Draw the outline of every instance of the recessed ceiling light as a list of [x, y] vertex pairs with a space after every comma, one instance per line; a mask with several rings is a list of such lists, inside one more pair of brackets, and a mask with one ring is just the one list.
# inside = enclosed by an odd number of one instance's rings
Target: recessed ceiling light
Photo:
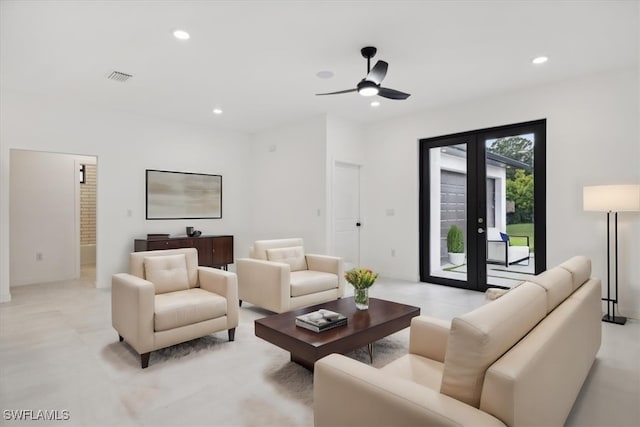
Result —
[[380, 106], [380, 102], [378, 101], [373, 101], [370, 103], [371, 107], [376, 107]]
[[215, 108], [214, 110], [213, 108], [213, 113], [217, 115], [219, 115], [223, 113], [223, 110], [219, 109], [220, 108]]
[[323, 70], [316, 73], [316, 75], [317, 77], [323, 79], [328, 79], [333, 77], [334, 75], [335, 74], [331, 71], [327, 70]]
[[548, 61], [548, 57], [544, 56], [540, 56], [535, 58], [532, 60], [532, 63], [537, 65], [542, 64]]
[[173, 33], [174, 37], [180, 40], [188, 40], [190, 37], [189, 33], [183, 30], [181, 30], [177, 29], [179, 30], [174, 30]]

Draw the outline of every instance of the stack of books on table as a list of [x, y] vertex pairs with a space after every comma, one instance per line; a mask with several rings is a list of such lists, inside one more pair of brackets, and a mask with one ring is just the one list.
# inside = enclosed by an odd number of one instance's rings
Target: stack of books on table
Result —
[[348, 324], [345, 316], [335, 312], [323, 309], [321, 309], [316, 311], [297, 316], [295, 322], [297, 326], [308, 329], [315, 332], [320, 332]]

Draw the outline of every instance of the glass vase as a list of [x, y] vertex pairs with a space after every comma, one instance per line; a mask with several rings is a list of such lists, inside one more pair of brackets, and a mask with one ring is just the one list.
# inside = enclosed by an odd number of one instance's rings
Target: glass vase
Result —
[[354, 296], [356, 307], [359, 310], [367, 310], [369, 305], [369, 301], [368, 288], [363, 288], [365, 289], [354, 289]]

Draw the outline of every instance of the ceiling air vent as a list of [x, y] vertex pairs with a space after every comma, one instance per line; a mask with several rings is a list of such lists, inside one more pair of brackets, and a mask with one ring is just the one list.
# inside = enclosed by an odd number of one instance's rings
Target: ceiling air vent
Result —
[[121, 82], [125, 82], [130, 78], [134, 76], [132, 75], [117, 71], [113, 71], [107, 78], [107, 79], [116, 81]]

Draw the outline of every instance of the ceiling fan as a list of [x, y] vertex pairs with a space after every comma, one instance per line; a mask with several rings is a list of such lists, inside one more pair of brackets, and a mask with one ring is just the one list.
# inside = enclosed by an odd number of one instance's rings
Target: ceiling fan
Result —
[[385, 98], [396, 100], [403, 100], [408, 98], [410, 94], [393, 89], [382, 87], [380, 85], [387, 73], [388, 63], [384, 61], [380, 60], [374, 65], [373, 69], [370, 68], [370, 61], [375, 55], [378, 50], [374, 47], [369, 46], [361, 49], [361, 55], [367, 59], [367, 76], [357, 84], [356, 88], [327, 93], [315, 94], [319, 96], [340, 94], [353, 92], [357, 92], [361, 95], [366, 97], [378, 95]]

